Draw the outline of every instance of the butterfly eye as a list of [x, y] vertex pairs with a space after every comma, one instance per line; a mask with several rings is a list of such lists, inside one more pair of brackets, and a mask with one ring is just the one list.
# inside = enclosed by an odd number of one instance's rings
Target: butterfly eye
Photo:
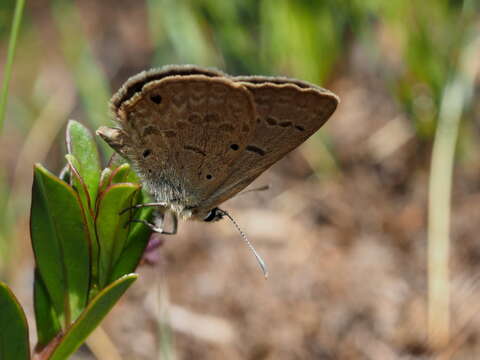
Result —
[[162, 97], [159, 95], [152, 95], [150, 98], [151, 101], [157, 104], [160, 104], [162, 101]]
[[203, 221], [208, 222], [217, 221], [221, 219], [222, 219], [225, 214], [226, 213], [222, 210], [218, 208], [213, 208], [215, 209], [210, 210], [207, 215], [203, 220]]
[[211, 174], [207, 174], [206, 177], [206, 179], [210, 180], [211, 178], [212, 180], [212, 175]]
[[211, 209], [213, 210], [210, 210], [206, 217], [203, 220], [206, 222], [210, 222], [215, 219], [216, 215], [216, 213], [215, 209]]

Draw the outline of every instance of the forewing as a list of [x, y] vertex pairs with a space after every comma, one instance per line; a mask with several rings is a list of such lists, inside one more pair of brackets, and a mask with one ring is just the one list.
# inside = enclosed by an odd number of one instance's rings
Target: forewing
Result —
[[[252, 93], [242, 85], [222, 77], [208, 77], [204, 75], [183, 75], [166, 77], [159, 80], [152, 80], [142, 86], [142, 89], [129, 99], [121, 103], [116, 111], [123, 129], [129, 136], [132, 149], [129, 158], [144, 175], [150, 183], [152, 189], [178, 189], [177, 193], [182, 193], [179, 200], [182, 205], [189, 207], [198, 206], [201, 200], [209, 197], [223, 183], [254, 134], [255, 120], [256, 116]], [[160, 193], [160, 198], [166, 197]]]
[[253, 95], [257, 113], [254, 136], [246, 143], [245, 149], [218, 191], [207, 201], [206, 207], [213, 207], [230, 198], [247, 186], [264, 171], [288, 153], [300, 145], [313, 134], [325, 123], [335, 110], [339, 101], [336, 95], [329, 91], [313, 85], [295, 79], [262, 77], [234, 77], [235, 81], [244, 85]]
[[129, 78], [125, 83], [114, 95], [111, 100], [110, 105], [112, 112], [116, 113], [121, 105], [126, 101], [133, 97], [136, 94], [142, 91], [143, 86], [152, 81], [159, 80], [169, 77], [176, 76], [201, 75], [208, 77], [225, 77], [224, 73], [216, 69], [207, 68], [203, 68], [193, 65], [168, 65], [161, 68], [148, 70], [149, 71], [143, 71]]

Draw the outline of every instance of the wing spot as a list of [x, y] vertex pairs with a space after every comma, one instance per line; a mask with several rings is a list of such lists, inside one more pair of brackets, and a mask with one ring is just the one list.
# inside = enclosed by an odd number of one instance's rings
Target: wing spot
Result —
[[230, 147], [232, 150], [237, 151], [239, 149], [239, 145], [237, 144], [231, 144]]
[[207, 180], [210, 180], [214, 177], [210, 174], [207, 174], [206, 177]]
[[161, 96], [157, 94], [158, 95], [154, 95], [150, 96], [150, 100], [156, 104], [161, 104], [162, 100], [162, 97]]
[[246, 148], [246, 150], [257, 154], [263, 156], [264, 156], [266, 152], [262, 149], [253, 145], [248, 145]]
[[290, 121], [285, 121], [280, 123], [279, 122], [279, 126], [284, 127], [284, 128], [288, 127], [292, 125], [292, 122]]
[[224, 123], [219, 126], [219, 128], [221, 131], [225, 131], [231, 133], [234, 131], [234, 127], [230, 124]]
[[298, 130], [303, 132], [304, 130], [305, 132], [305, 128], [301, 125], [295, 125], [295, 128]]
[[257, 118], [256, 121], [258, 124], [262, 121], [261, 120], [260, 118]]
[[146, 149], [142, 154], [143, 157], [146, 158], [151, 154], [151, 150], [150, 149]]
[[269, 125], [273, 126], [277, 124], [277, 120], [272, 117], [268, 117], [267, 116], [266, 121]]
[[203, 156], [206, 156], [206, 153], [204, 151], [197, 147], [189, 145], [185, 145], [184, 148], [186, 150], [192, 151], [199, 154]]

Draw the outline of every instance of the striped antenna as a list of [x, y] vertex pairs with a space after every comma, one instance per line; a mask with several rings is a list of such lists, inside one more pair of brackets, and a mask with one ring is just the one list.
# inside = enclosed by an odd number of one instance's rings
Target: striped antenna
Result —
[[248, 239], [243, 231], [242, 231], [237, 223], [229, 213], [224, 210], [220, 209], [218, 209], [222, 214], [223, 215], [228, 217], [234, 225], [242, 237], [243, 239], [254, 255], [257, 261], [263, 272], [265, 278], [268, 278], [268, 270], [266, 264], [262, 258], [255, 249], [251, 243]]

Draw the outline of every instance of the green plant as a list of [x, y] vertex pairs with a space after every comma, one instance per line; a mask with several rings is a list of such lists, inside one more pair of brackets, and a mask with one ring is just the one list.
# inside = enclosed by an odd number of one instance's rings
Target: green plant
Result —
[[[70, 121], [67, 128], [67, 166], [58, 178], [39, 164], [35, 165], [32, 193], [31, 216], [31, 237], [36, 263], [34, 294], [35, 315], [38, 338], [35, 352], [38, 359], [65, 359], [77, 349], [100, 322], [137, 277], [133, 272], [138, 265], [149, 238], [151, 231], [142, 224], [130, 221], [132, 218], [149, 220], [152, 215], [152, 209], [145, 208], [120, 214], [123, 210], [143, 201], [144, 196], [137, 178], [129, 165], [117, 159], [111, 160], [107, 167], [101, 171], [98, 151], [94, 139], [88, 130], [78, 122]], [[4, 284], [0, 284], [0, 329], [9, 328], [13, 331], [0, 331], [0, 359], [29, 359], [28, 327], [22, 310], [12, 293]]]
[[23, 10], [25, 5], [25, 0], [18, 0], [15, 7], [15, 11], [12, 23], [12, 29], [10, 35], [10, 39], [8, 47], [7, 58], [6, 62], [2, 89], [0, 97], [0, 134], [2, 131], [3, 125], [6, 109], [6, 104], [7, 102], [9, 85], [11, 77], [13, 64], [15, 53], [17, 40], [21, 22], [23, 14]]

